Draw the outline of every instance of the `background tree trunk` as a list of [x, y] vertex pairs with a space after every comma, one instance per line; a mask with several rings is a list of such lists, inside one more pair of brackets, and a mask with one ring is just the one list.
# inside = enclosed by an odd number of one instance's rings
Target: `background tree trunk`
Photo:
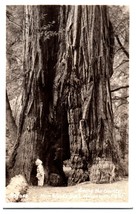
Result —
[[8, 127], [12, 141], [15, 143], [17, 135], [17, 128], [14, 118], [12, 114], [12, 112], [8, 96], [7, 91], [6, 92], [6, 123]]
[[[113, 116], [111, 103], [110, 86], [109, 81], [112, 74], [113, 47], [114, 43], [112, 35], [112, 27], [109, 21], [106, 6], [26, 6], [25, 16], [24, 45], [24, 105], [20, 117], [20, 123], [19, 125], [16, 144], [8, 166], [9, 177], [11, 177], [17, 174], [23, 174], [29, 183], [35, 183], [34, 179], [36, 174], [35, 161], [38, 157], [42, 160], [47, 173], [46, 178], [46, 182], [52, 185], [66, 185], [67, 183], [63, 169], [63, 160], [70, 159], [72, 170], [68, 180], [69, 185], [89, 180], [89, 170], [96, 161], [98, 157], [107, 161], [113, 162], [117, 164], [119, 160], [115, 147], [113, 137]], [[99, 182], [102, 182], [100, 177]], [[92, 172], [91, 176], [94, 176]]]

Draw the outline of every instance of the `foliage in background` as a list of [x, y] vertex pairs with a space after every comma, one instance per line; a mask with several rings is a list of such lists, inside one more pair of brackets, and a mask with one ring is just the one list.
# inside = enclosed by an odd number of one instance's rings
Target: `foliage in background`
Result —
[[129, 86], [129, 8], [126, 6], [111, 6], [110, 9], [110, 18], [113, 25], [115, 36], [115, 46], [114, 67], [114, 71], [113, 75], [111, 79], [111, 86], [112, 96], [113, 110], [114, 116], [115, 130], [116, 140], [119, 145], [120, 150], [123, 163], [126, 169], [126, 174], [128, 174], [128, 120], [128, 114], [129, 108], [128, 110], [129, 98], [128, 90]]

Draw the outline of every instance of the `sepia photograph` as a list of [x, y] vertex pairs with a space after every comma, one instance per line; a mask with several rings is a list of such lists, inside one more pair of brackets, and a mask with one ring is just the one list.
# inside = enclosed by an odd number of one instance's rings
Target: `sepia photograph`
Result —
[[129, 5], [6, 5], [6, 109], [6, 118], [5, 185], [5, 201], [8, 206], [15, 204], [28, 204], [32, 202], [36, 204], [40, 202], [48, 203], [53, 202], [63, 202], [65, 203], [78, 202], [79, 206], [83, 202], [87, 202], [87, 206], [91, 207], [89, 204], [102, 202], [107, 203], [122, 203], [122, 206], [129, 201], [129, 169], [128, 165], [129, 161]]

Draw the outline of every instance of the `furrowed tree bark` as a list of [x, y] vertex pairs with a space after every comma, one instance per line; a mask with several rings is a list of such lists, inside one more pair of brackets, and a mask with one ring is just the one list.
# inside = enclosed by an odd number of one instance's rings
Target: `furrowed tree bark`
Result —
[[[24, 36], [24, 105], [21, 113], [16, 144], [8, 166], [9, 178], [17, 174], [23, 174], [29, 183], [35, 183], [34, 179], [36, 174], [35, 161], [38, 157], [42, 160], [46, 171], [46, 182], [51, 185], [66, 185], [67, 181], [63, 169], [63, 161], [70, 159], [72, 170], [68, 180], [68, 185], [79, 183], [90, 179], [94, 182], [110, 182], [113, 175], [109, 172], [113, 163], [117, 166], [119, 163], [119, 157], [115, 147], [113, 132], [113, 118], [110, 87], [110, 78], [113, 72], [113, 53], [114, 39], [112, 27], [110, 23], [106, 6], [75, 6], [26, 6], [26, 15]], [[96, 167], [98, 170], [91, 170]], [[98, 158], [100, 163], [98, 167]]]

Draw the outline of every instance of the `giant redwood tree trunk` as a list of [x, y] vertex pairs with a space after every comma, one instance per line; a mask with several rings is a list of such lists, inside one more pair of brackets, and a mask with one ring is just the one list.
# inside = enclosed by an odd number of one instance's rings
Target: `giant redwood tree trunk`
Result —
[[[24, 38], [24, 83], [23, 106], [20, 116], [20, 121], [19, 125], [16, 144], [8, 166], [8, 172], [9, 178], [17, 174], [23, 174], [29, 183], [35, 183], [36, 171], [35, 160], [40, 157], [46, 169], [46, 182], [50, 182], [50, 177], [52, 173], [59, 174], [60, 178], [56, 185], [65, 183], [65, 177], [62, 168], [62, 159], [60, 155], [58, 161], [57, 154], [57, 150], [62, 151], [61, 136], [61, 127], [62, 119], [60, 119], [58, 123], [54, 119], [55, 112], [52, 108], [53, 90], [53, 83], [55, 72], [55, 67], [57, 58], [58, 46], [57, 37], [58, 27], [59, 7], [41, 6], [26, 6], [25, 15]], [[54, 185], [54, 179], [52, 182]], [[58, 163], [56, 164], [55, 159]]]
[[[35, 170], [34, 163], [37, 157], [41, 159], [47, 172], [47, 183], [54, 185], [66, 184], [66, 180], [62, 168], [64, 160], [70, 159], [72, 170], [68, 180], [69, 185], [89, 180], [89, 170], [99, 159], [111, 164], [112, 162], [116, 165], [119, 160], [115, 148], [113, 136], [113, 117], [109, 81], [113, 71], [112, 67], [113, 59], [113, 47], [114, 43], [113, 36], [112, 27], [110, 23], [106, 6], [26, 6], [26, 15], [24, 37], [24, 104], [20, 118], [17, 140], [8, 168], [10, 178], [16, 174], [24, 174], [28, 182], [32, 181], [35, 175]], [[56, 183], [55, 175], [60, 176]], [[96, 176], [94, 171], [91, 176]], [[99, 182], [103, 179], [100, 175]], [[99, 169], [99, 175], [102, 169]]]
[[[67, 110], [67, 114], [69, 129], [69, 136], [72, 170], [71, 175], [69, 178], [69, 184], [71, 184], [84, 181], [89, 179], [89, 168], [98, 161], [98, 159], [103, 161], [110, 165], [114, 162], [116, 164], [119, 160], [114, 144], [113, 133], [113, 117], [111, 101], [110, 86], [109, 80], [113, 72], [113, 49], [114, 43], [112, 27], [110, 23], [106, 6], [72, 6], [68, 7], [62, 7], [60, 15], [60, 29], [64, 29], [60, 36], [61, 45], [58, 58], [59, 60], [57, 64], [57, 71], [55, 79], [55, 83], [57, 86], [56, 92], [60, 98], [61, 102], [65, 103], [65, 107]], [[106, 181], [102, 176], [101, 169], [99, 170], [99, 180], [94, 178], [98, 176], [92, 175], [96, 172], [91, 173], [92, 181], [101, 182], [101, 178], [105, 182], [110, 180], [110, 175]], [[111, 174], [107, 170], [107, 174]], [[99, 165], [100, 168], [104, 166]]]

